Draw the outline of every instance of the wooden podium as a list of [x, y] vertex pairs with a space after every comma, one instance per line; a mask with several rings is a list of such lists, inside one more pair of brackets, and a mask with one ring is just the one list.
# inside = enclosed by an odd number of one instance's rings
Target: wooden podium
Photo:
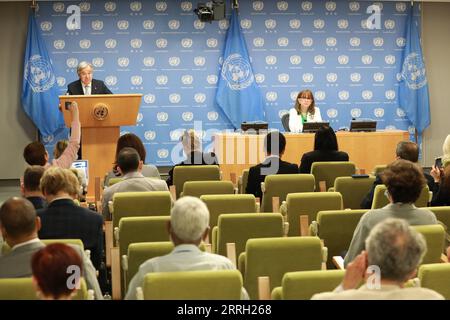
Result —
[[95, 177], [103, 178], [105, 174], [111, 170], [115, 159], [116, 144], [120, 134], [120, 126], [128, 126], [136, 124], [137, 116], [141, 101], [142, 94], [109, 94], [107, 95], [69, 95], [59, 96], [60, 104], [60, 109], [63, 113], [66, 126], [70, 127], [72, 121], [70, 112], [66, 110], [65, 105], [74, 102], [78, 104], [81, 126], [82, 157], [89, 161], [89, 172], [88, 197], [94, 196], [95, 190]]

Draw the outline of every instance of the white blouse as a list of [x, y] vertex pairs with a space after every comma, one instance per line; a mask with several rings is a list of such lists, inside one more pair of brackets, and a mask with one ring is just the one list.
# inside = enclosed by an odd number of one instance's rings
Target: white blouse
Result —
[[[291, 108], [289, 111], [289, 128], [291, 132], [296, 133], [301, 133], [303, 129], [303, 125], [301, 117], [301, 115], [297, 114], [297, 110], [295, 108]], [[307, 115], [307, 122], [322, 122], [322, 119], [319, 107], [315, 107], [315, 111], [314, 115], [308, 112]]]

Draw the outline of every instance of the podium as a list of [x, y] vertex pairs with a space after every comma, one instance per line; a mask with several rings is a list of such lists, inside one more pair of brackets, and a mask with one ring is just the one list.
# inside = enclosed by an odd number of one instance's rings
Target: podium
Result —
[[142, 94], [108, 94], [106, 95], [69, 95], [59, 96], [60, 103], [59, 108], [63, 113], [66, 126], [70, 127], [72, 121], [70, 113], [65, 106], [75, 101], [78, 105], [81, 125], [81, 132], [82, 158], [89, 160], [89, 172], [88, 197], [94, 196], [95, 190], [95, 181], [96, 177], [102, 178], [105, 174], [111, 170], [115, 159], [116, 144], [120, 134], [120, 126], [128, 126], [136, 124], [138, 111], [141, 103]]

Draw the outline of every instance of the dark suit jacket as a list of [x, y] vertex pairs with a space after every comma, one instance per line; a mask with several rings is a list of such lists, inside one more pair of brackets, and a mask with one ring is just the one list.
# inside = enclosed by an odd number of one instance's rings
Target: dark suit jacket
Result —
[[[91, 94], [112, 94], [112, 93], [107, 87], [104, 83], [104, 82], [100, 80], [92, 79], [91, 88]], [[80, 79], [76, 81], [72, 82], [68, 85], [67, 93], [68, 91], [69, 95], [84, 95], [84, 93]]]
[[166, 181], [166, 182], [169, 187], [174, 184], [173, 183], [173, 171], [176, 166], [191, 165], [215, 165], [219, 164], [218, 160], [215, 154], [213, 153], [204, 153], [197, 151], [193, 151], [187, 158], [187, 159], [171, 168], [168, 174], [169, 176]]
[[341, 161], [349, 161], [349, 157], [347, 153], [342, 151], [325, 151], [317, 150], [315, 151], [311, 151], [303, 154], [301, 160], [299, 172], [302, 173], [307, 173], [307, 174], [311, 173], [311, 167], [313, 162]]
[[[374, 191], [377, 185], [383, 184], [382, 180], [380, 175], [376, 175], [376, 178], [372, 186], [372, 188], [362, 201], [360, 205], [361, 209], [370, 209], [372, 205], [374, 195]], [[424, 175], [427, 181], [427, 185], [428, 185], [430, 192], [431, 190], [435, 196], [437, 190], [436, 185], [432, 176], [427, 173], [424, 172]]]
[[[252, 194], [256, 197], [258, 197], [262, 200], [261, 182], [264, 182], [265, 177], [270, 174], [294, 174], [298, 173], [298, 166], [294, 164], [284, 161], [279, 158], [275, 156], [270, 156], [261, 163], [257, 165], [250, 168], [246, 190], [246, 194]], [[262, 172], [261, 168], [267, 168]]]
[[26, 199], [30, 201], [33, 205], [36, 210], [41, 209], [47, 207], [47, 203], [45, 199], [40, 197], [27, 197]]
[[44, 239], [79, 239], [83, 242], [85, 249], [91, 250], [91, 259], [97, 271], [100, 267], [103, 250], [103, 219], [101, 215], [85, 208], [78, 206], [70, 199], [60, 199], [50, 203], [47, 208], [38, 210], [37, 213], [41, 220], [42, 227], [39, 233], [39, 238]]

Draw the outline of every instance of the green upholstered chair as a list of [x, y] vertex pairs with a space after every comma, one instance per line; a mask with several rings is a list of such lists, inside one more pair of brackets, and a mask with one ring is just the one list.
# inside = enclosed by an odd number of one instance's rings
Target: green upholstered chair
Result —
[[[0, 300], [38, 300], [37, 293], [34, 288], [32, 282], [32, 277], [28, 278], [6, 278], [0, 279]], [[76, 294], [73, 298], [73, 300], [93, 300], [93, 290], [88, 290], [85, 280], [82, 277], [80, 284], [80, 289], [78, 289]]]
[[315, 191], [320, 191], [320, 182], [325, 180], [325, 191], [329, 188], [334, 186], [334, 182], [337, 177], [348, 176], [355, 174], [355, 165], [353, 162], [345, 161], [338, 161], [334, 162], [313, 162], [311, 169], [311, 174], [313, 174], [315, 178]]
[[314, 191], [314, 177], [310, 174], [281, 174], [277, 175], [269, 175], [265, 177], [262, 200], [261, 212], [273, 212], [272, 203], [272, 197], [279, 197], [280, 204], [284, 201], [289, 193], [302, 192], [310, 192]]
[[442, 225], [437, 224], [435, 225], [429, 225], [413, 226], [413, 228], [424, 236], [426, 240], [427, 244], [427, 251], [422, 261], [422, 264], [438, 263], [441, 262], [441, 256], [444, 251], [445, 235], [445, 231]]
[[210, 220], [209, 225], [211, 229], [210, 232], [209, 239], [212, 239], [212, 232], [213, 228], [217, 225], [218, 218], [220, 214], [239, 213], [250, 213], [257, 212], [257, 208], [256, 201], [254, 195], [246, 194], [226, 194], [224, 195], [203, 195], [199, 198], [207, 205], [210, 216]]
[[219, 166], [215, 165], [192, 165], [188, 166], [175, 166], [173, 173], [173, 183], [176, 188], [176, 195], [177, 199], [179, 198], [181, 193], [183, 190], [184, 183], [187, 181], [200, 181], [221, 180]]
[[206, 271], [165, 272], [157, 273], [150, 273], [145, 276], [143, 287], [143, 298], [147, 300], [238, 300], [241, 298], [242, 282], [242, 277], [238, 270], [208, 270]]
[[223, 194], [234, 194], [235, 191], [233, 183], [230, 181], [188, 181], [184, 183], [183, 193], [179, 196], [191, 196], [200, 198], [200, 196], [205, 195], [214, 194], [212, 195]]
[[117, 183], [122, 181], [124, 179], [121, 177], [113, 177], [115, 178], [110, 178], [108, 182], [108, 186], [111, 186]]
[[431, 289], [443, 295], [446, 300], [450, 300], [450, 263], [437, 263], [433, 264], [423, 264], [419, 267], [418, 276], [420, 280], [420, 286], [426, 288]]
[[319, 271], [309, 271], [289, 272], [284, 275], [282, 280], [281, 287], [276, 287], [272, 292], [272, 300], [309, 300], [315, 294], [332, 291], [342, 282], [345, 272], [345, 270], [321, 270]]
[[447, 229], [447, 233], [449, 233], [450, 235], [450, 206], [442, 206], [438, 207], [430, 207], [424, 208], [431, 211], [436, 215], [437, 220], [444, 224], [445, 225]]
[[248, 181], [249, 169], [244, 169], [242, 173], [242, 176], [239, 177], [238, 184], [238, 191], [240, 194], [244, 194], [246, 193], [246, 189]]
[[296, 236], [300, 235], [300, 216], [307, 215], [310, 223], [316, 219], [317, 212], [325, 210], [343, 210], [343, 202], [341, 194], [337, 192], [323, 192], [319, 193], [313, 192], [305, 192], [303, 193], [289, 193], [286, 199], [286, 203], [283, 203], [281, 209], [282, 213], [286, 213], [287, 222], [289, 223], [289, 227], [288, 236]]
[[362, 209], [358, 210], [338, 210], [322, 211], [318, 212], [316, 221], [313, 221], [310, 227], [310, 233], [317, 236], [324, 241], [324, 245], [328, 248], [328, 256], [327, 267], [332, 269], [333, 265], [330, 259], [334, 256], [338, 256], [344, 253], [348, 249], [352, 239], [354, 231], [362, 215], [368, 211], [368, 209]]
[[280, 237], [274, 238], [248, 239], [246, 246], [246, 250], [239, 256], [239, 269], [244, 277], [244, 285], [251, 299], [258, 299], [258, 277], [267, 275], [270, 279], [270, 292], [275, 287], [280, 286], [282, 278], [286, 272], [312, 270], [320, 270], [322, 262], [322, 249], [319, 237]]
[[370, 190], [375, 180], [375, 176], [371, 176], [367, 178], [337, 177], [334, 184], [334, 189], [333, 191], [341, 193], [343, 200], [343, 207], [346, 209], [360, 209], [361, 202]]
[[[385, 194], [387, 187], [383, 184], [379, 184], [381, 185], [377, 185], [374, 191], [374, 196], [371, 209], [376, 209], [381, 208], [389, 204], [389, 200]], [[429, 200], [430, 196], [429, 189], [427, 185], [425, 185], [418, 199], [416, 200], [415, 205], [417, 207], [427, 207]]]
[[159, 216], [170, 215], [170, 212], [172, 204], [172, 199], [169, 191], [150, 191], [146, 192], [131, 192], [115, 193], [113, 197], [113, 211], [112, 215], [113, 225], [113, 230], [118, 227], [120, 219], [124, 217], [141, 216]]
[[239, 214], [227, 214], [219, 216], [218, 225], [213, 230], [212, 244], [213, 252], [227, 257], [227, 243], [235, 243], [236, 251], [236, 258], [245, 250], [245, 246], [248, 239], [256, 238], [275, 237], [283, 237], [283, 219], [281, 214], [277, 213], [241, 213]]
[[387, 165], [376, 165], [373, 170], [373, 175], [375, 176], [382, 173], [385, 169], [386, 169]]

